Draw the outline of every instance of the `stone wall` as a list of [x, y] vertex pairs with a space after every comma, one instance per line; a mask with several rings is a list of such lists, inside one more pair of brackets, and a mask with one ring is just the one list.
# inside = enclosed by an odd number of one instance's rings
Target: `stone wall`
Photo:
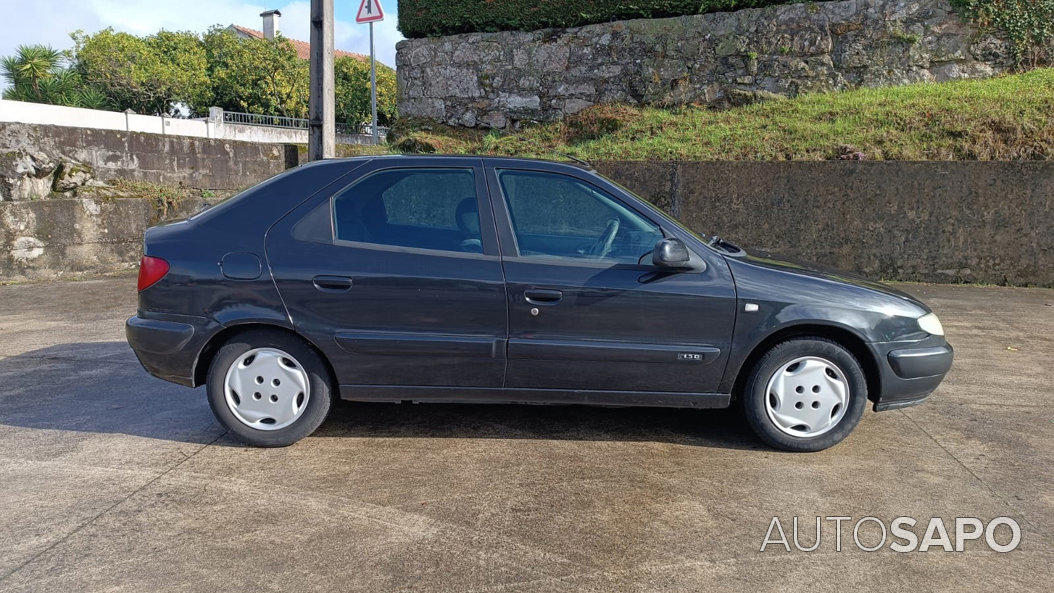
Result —
[[1008, 43], [978, 31], [955, 13], [947, 0], [846, 0], [827, 2], [791, 4], [731, 12], [658, 19], [643, 19], [528, 32], [477, 33], [400, 41], [397, 47], [399, 109], [402, 116], [424, 117], [459, 126], [503, 128], [522, 122], [556, 120], [597, 103], [672, 105], [694, 103], [713, 105], [739, 104], [808, 92], [991, 76], [1009, 69]]
[[[78, 186], [115, 179], [128, 179], [153, 183], [219, 190], [238, 190], [287, 169], [287, 159], [297, 160], [295, 145], [268, 144], [83, 128], [12, 123], [0, 123], [0, 201], [46, 198], [54, 193], [67, 194]], [[72, 174], [80, 175], [78, 179], [65, 179]]]
[[752, 252], [767, 251], [794, 259], [862, 274], [873, 279], [1054, 286], [1054, 162], [876, 162], [824, 161], [820, 162], [616, 162], [596, 164], [597, 170], [670, 212], [696, 232], [721, 235]]

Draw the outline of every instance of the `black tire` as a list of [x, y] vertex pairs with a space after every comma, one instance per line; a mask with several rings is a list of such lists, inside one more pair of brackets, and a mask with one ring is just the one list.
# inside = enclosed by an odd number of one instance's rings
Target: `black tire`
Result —
[[[746, 418], [751, 427], [762, 440], [774, 448], [795, 452], [814, 452], [829, 448], [845, 439], [858, 423], [867, 404], [867, 382], [860, 364], [848, 350], [836, 342], [822, 338], [803, 337], [787, 340], [774, 346], [760, 358], [751, 370], [741, 398], [741, 404]], [[779, 368], [797, 358], [806, 356], [816, 356], [835, 364], [843, 373], [849, 388], [848, 404], [845, 414], [835, 426], [826, 432], [812, 437], [801, 437], [792, 435], [779, 429], [769, 417], [766, 408], [767, 389], [769, 380]]]
[[[206, 384], [208, 400], [215, 416], [238, 439], [250, 445], [265, 447], [282, 447], [290, 445], [312, 434], [324, 421], [331, 407], [333, 390], [328, 369], [321, 357], [312, 347], [298, 337], [275, 330], [258, 329], [237, 334], [220, 347], [210, 364]], [[310, 393], [305, 408], [299, 417], [290, 425], [277, 430], [261, 430], [245, 424], [234, 415], [225, 401], [224, 384], [228, 369], [240, 357], [250, 350], [265, 347], [276, 348], [293, 356], [303, 369], [308, 378]]]

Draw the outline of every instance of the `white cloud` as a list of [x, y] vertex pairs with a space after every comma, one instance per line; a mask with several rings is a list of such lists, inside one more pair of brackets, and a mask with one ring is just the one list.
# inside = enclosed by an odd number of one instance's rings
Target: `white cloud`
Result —
[[265, 10], [264, 4], [250, 3], [228, 0], [181, 0], [177, 2], [163, 2], [136, 0], [82, 0], [81, 4], [90, 7], [107, 26], [139, 35], [151, 34], [161, 29], [174, 30], [188, 30], [201, 33], [214, 24], [228, 25], [234, 23], [260, 28], [259, 13]]
[[93, 10], [81, 2], [62, 0], [45, 0], [38, 2], [29, 2], [22, 0], [0, 0], [0, 14], [4, 14], [11, 20], [0, 31], [0, 55], [11, 55], [19, 45], [46, 44], [58, 49], [73, 47], [69, 33], [78, 29], [90, 31], [96, 30], [104, 26]]
[[[349, 9], [345, 11], [337, 9], [338, 17], [334, 24], [334, 42], [337, 49], [369, 55], [369, 25], [354, 22], [354, 17], [358, 7], [358, 2], [346, 2], [344, 7]], [[385, 7], [385, 20], [375, 25], [375, 45], [377, 59], [393, 67], [395, 63], [395, 44], [403, 38], [396, 28], [397, 22], [395, 10], [395, 2], [389, 2], [390, 7]], [[287, 37], [308, 41], [309, 37], [309, 29], [310, 3], [306, 1], [296, 1], [281, 7], [280, 31]], [[258, 22], [253, 28], [261, 28]]]
[[[0, 13], [10, 16], [13, 21], [4, 26], [0, 35], [0, 56], [13, 54], [18, 45], [44, 43], [62, 49], [73, 46], [68, 34], [78, 29], [92, 32], [108, 27], [138, 35], [151, 34], [161, 29], [203, 32], [213, 25], [237, 24], [257, 29], [262, 29], [259, 13], [270, 8], [278, 8], [282, 13], [280, 29], [286, 36], [307, 41], [309, 37], [309, 2], [302, 0], [291, 2], [247, 2], [239, 0], [180, 0], [176, 2], [160, 2], [155, 0], [0, 0]], [[353, 22], [358, 1], [336, 0], [337, 18], [334, 29], [335, 45], [338, 49], [369, 54], [369, 26]], [[386, 19], [375, 26], [377, 59], [394, 67], [395, 45], [402, 37], [396, 29], [397, 4], [395, 0], [384, 0]]]

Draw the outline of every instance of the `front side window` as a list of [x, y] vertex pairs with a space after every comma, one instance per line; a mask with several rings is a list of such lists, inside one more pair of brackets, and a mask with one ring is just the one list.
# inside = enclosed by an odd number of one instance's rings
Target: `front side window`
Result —
[[497, 175], [509, 209], [520, 255], [525, 257], [550, 256], [602, 260], [623, 263], [637, 263], [642, 256], [652, 250], [663, 235], [659, 227], [599, 188], [570, 176], [552, 173], [512, 170], [498, 170]]
[[482, 247], [474, 171], [470, 169], [398, 169], [382, 171], [371, 175], [339, 193], [333, 200], [334, 229], [337, 239], [381, 245], [473, 253], [482, 253]]

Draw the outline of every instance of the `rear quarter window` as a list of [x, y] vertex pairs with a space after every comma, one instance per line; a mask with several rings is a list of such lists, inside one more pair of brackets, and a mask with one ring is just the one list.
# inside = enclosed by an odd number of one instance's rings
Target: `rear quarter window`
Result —
[[425, 169], [394, 169], [375, 172], [338, 193], [332, 200], [333, 234], [337, 240], [377, 245], [461, 252], [482, 252], [475, 174], [471, 168], [431, 168]]

